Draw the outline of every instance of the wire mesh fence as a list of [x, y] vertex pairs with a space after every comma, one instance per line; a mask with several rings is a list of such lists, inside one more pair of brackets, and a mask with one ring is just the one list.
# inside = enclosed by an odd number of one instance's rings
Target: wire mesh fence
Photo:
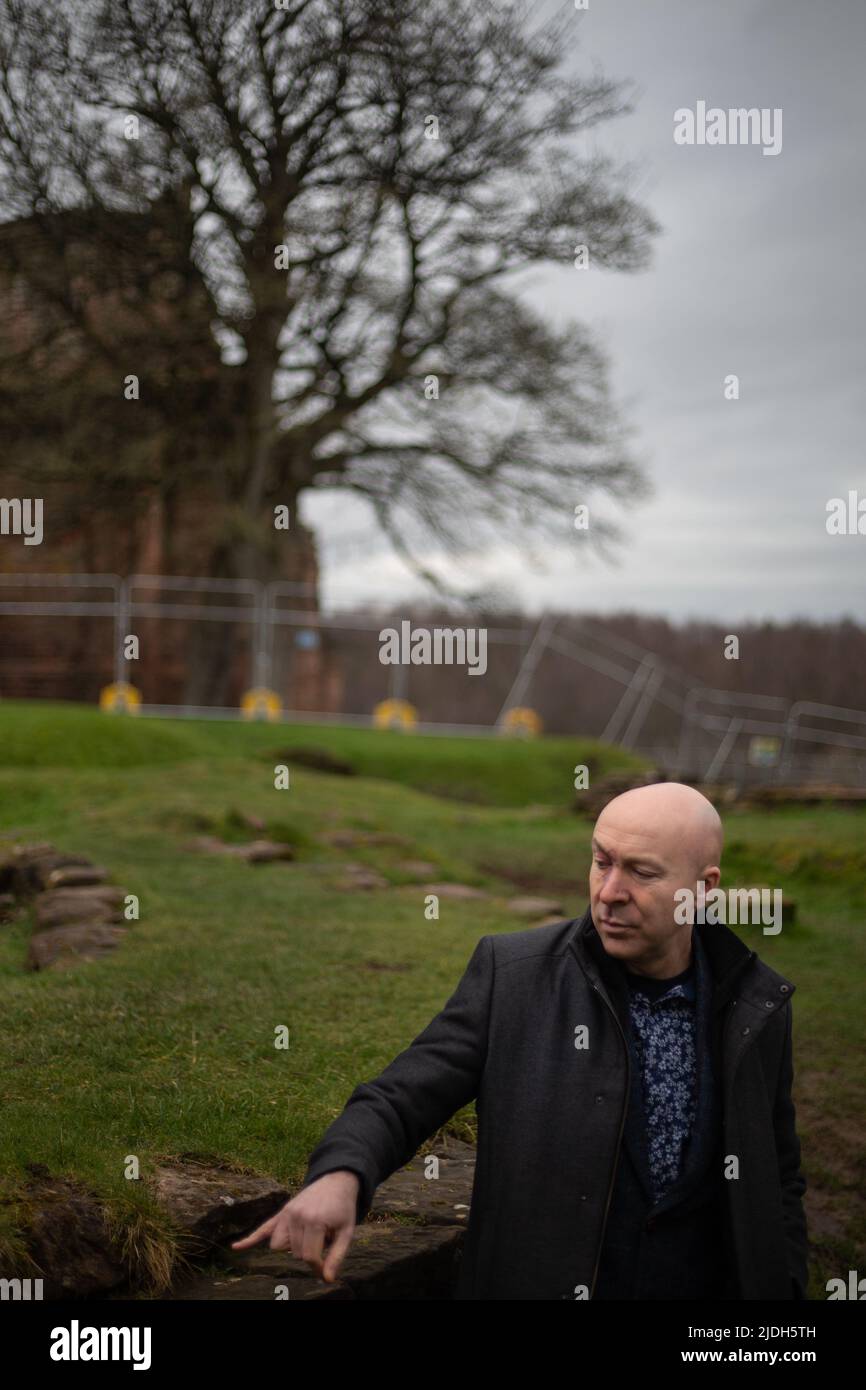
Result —
[[[763, 694], [706, 688], [657, 653], [572, 615], [525, 619], [506, 627], [472, 619], [484, 639], [483, 680], [474, 677], [466, 662], [404, 659], [386, 665], [382, 658], [383, 633], [408, 627], [410, 638], [425, 626], [393, 612], [321, 613], [311, 585], [211, 577], [0, 574], [0, 698], [96, 700], [111, 683], [135, 687], [142, 715], [238, 719], [250, 692], [272, 692], [274, 719], [370, 724], [376, 707], [389, 700], [413, 708], [413, 726], [423, 731], [494, 733], [506, 727], [510, 713], [528, 706], [546, 731], [588, 735], [641, 752], [674, 775], [707, 782], [731, 780], [741, 785], [806, 781], [866, 788], [866, 712]], [[428, 614], [441, 633], [465, 634], [466, 615]]]

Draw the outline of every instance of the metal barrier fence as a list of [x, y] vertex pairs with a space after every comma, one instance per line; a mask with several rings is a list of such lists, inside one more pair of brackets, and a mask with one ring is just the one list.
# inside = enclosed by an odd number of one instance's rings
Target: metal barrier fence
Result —
[[790, 701], [780, 697], [696, 687], [690, 691], [685, 707], [675, 765], [681, 774], [694, 766], [701, 768], [704, 781], [713, 782], [735, 773], [740, 781], [813, 781], [821, 779], [847, 785], [866, 786], [866, 712], [807, 701]]
[[[866, 712], [803, 701], [789, 701], [781, 697], [705, 688], [664, 659], [635, 643], [570, 616], [568, 620], [580, 641], [557, 632], [558, 617], [545, 615], [528, 641], [526, 630], [485, 626], [487, 642], [524, 649], [497, 717], [490, 722], [419, 722], [414, 726], [425, 732], [492, 734], [503, 728], [510, 713], [527, 702], [546, 652], [551, 651], [605, 678], [621, 689], [601, 733], [602, 740], [650, 754], [653, 746], [643, 741], [646, 718], [655, 706], [677, 717], [678, 741], [664, 745], [667, 771], [711, 782], [733, 777], [741, 781], [786, 781], [806, 775], [866, 786]], [[378, 633], [384, 620], [363, 615], [333, 618], [297, 603], [316, 599], [313, 586], [299, 583], [154, 575], [0, 575], [0, 596], [10, 589], [65, 590], [75, 597], [0, 598], [0, 616], [97, 618], [110, 623], [114, 682], [125, 682], [129, 666], [123, 647], [136, 619], [240, 624], [248, 631], [248, 685], [254, 689], [270, 690], [279, 664], [278, 635], [293, 631], [315, 643], [326, 633]], [[238, 707], [150, 703], [139, 706], [143, 715], [229, 719], [240, 717]], [[282, 720], [370, 724], [372, 713], [288, 708], [280, 713]], [[408, 695], [409, 669], [395, 664], [389, 668], [389, 698], [404, 701]]]

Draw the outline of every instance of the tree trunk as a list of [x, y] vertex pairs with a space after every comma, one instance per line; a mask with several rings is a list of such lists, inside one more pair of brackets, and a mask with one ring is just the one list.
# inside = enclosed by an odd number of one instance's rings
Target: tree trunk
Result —
[[[199, 706], [237, 706], [243, 692], [260, 682], [255, 667], [257, 628], [255, 622], [237, 622], [201, 619], [191, 623], [185, 695], [186, 703]], [[208, 577], [253, 579], [264, 588], [270, 581], [281, 580], [311, 584], [311, 593], [281, 599], [282, 606], [318, 612], [318, 570], [313, 535], [297, 521], [297, 495], [283, 499], [290, 509], [290, 530], [275, 532], [276, 542], [266, 548], [251, 545], [247, 539], [216, 547], [212, 553]], [[247, 612], [252, 601], [218, 593], [200, 595], [201, 607], [238, 607]], [[277, 626], [272, 645], [277, 657], [281, 657], [292, 642], [293, 627]], [[262, 677], [269, 684], [278, 683], [286, 660], [275, 660], [273, 669]], [[267, 525], [272, 524], [272, 514], [267, 516]]]

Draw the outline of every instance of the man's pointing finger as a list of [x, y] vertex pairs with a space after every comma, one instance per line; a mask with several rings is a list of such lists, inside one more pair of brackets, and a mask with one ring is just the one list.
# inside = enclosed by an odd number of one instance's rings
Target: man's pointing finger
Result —
[[245, 1237], [231, 1243], [231, 1249], [244, 1249], [259, 1243], [270, 1235], [277, 1223], [279, 1212]]

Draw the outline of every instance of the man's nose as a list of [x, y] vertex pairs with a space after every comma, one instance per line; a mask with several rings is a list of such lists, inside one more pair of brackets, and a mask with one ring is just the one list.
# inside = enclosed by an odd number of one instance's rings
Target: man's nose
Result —
[[599, 897], [602, 902], [609, 903], [622, 899], [628, 895], [625, 877], [616, 869], [611, 869], [605, 878]]

